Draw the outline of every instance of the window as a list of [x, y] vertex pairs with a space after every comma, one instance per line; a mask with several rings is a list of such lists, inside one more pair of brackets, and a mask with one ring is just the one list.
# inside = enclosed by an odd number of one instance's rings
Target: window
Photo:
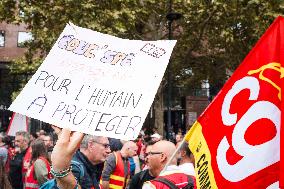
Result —
[[4, 47], [5, 45], [5, 31], [1, 30], [0, 31], [0, 47]]
[[33, 38], [31, 32], [18, 32], [18, 47], [25, 47], [25, 43], [32, 40]]

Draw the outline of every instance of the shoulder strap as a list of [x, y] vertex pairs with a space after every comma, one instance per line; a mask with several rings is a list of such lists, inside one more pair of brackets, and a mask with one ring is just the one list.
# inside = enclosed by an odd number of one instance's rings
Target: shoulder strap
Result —
[[45, 183], [41, 185], [39, 189], [56, 189], [57, 187], [56, 188], [56, 183], [55, 179], [52, 179], [45, 182]]
[[143, 170], [143, 172], [142, 170], [139, 176], [139, 179], [142, 180], [143, 180], [143, 179], [147, 172], [147, 170]]
[[148, 170], [144, 170], [143, 172], [142, 170], [139, 176], [139, 185], [142, 186], [144, 182], [145, 181], [143, 181], [147, 171]]
[[166, 185], [171, 189], [179, 189], [173, 182], [163, 177], [158, 177], [153, 180], [156, 181], [157, 181], [162, 183]]
[[80, 173], [80, 179], [79, 177], [80, 181], [84, 176], [84, 169], [81, 163], [77, 161], [73, 160], [71, 160], [71, 165], [74, 166], [75, 166], [79, 169]]
[[192, 177], [193, 176], [187, 175], [188, 179], [188, 182], [187, 186], [186, 186], [182, 189], [194, 189], [194, 181]]

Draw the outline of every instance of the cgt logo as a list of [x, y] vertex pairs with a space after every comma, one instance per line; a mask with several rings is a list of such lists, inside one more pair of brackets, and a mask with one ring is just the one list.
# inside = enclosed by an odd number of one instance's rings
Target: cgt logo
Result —
[[[238, 113], [230, 113], [230, 108], [235, 96], [243, 90], [248, 89], [250, 93], [248, 100], [258, 100], [260, 89], [260, 84], [257, 78], [251, 76], [247, 76], [237, 81], [236, 81], [225, 97], [222, 105], [221, 114], [223, 124], [229, 127], [234, 126], [232, 134], [232, 144], [230, 144], [226, 136], [224, 136], [218, 146], [217, 153], [217, 163], [222, 176], [229, 181], [234, 182], [240, 181], [253, 174], [267, 167], [276, 163], [280, 160], [280, 119], [281, 111], [275, 104], [264, 100], [258, 101], [251, 105], [247, 111], [238, 120]], [[276, 128], [276, 135], [271, 140], [263, 142], [262, 144], [254, 145], [248, 144], [244, 137], [247, 130], [254, 122], [264, 118], [270, 120]], [[249, 75], [259, 73], [259, 79], [267, 82], [279, 91], [278, 99], [281, 99], [280, 88], [273, 81], [263, 76], [263, 72], [267, 69], [272, 69], [278, 72], [281, 79], [284, 74], [283, 69], [279, 63], [271, 63], [261, 67], [259, 69], [248, 72]], [[243, 157], [236, 164], [229, 164], [226, 155], [231, 145], [236, 153]], [[231, 174], [236, 173], [238, 174]]]

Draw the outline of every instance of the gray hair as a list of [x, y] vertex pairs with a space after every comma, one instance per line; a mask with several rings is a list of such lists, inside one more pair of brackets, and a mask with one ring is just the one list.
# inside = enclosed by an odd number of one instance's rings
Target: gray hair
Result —
[[101, 139], [99, 138], [103, 138], [100, 136], [95, 136], [87, 134], [86, 134], [83, 139], [80, 145], [80, 148], [86, 148], [84, 149], [88, 148], [88, 143], [91, 142], [97, 142]]
[[23, 136], [24, 140], [29, 143], [30, 141], [30, 134], [28, 132], [24, 131], [18, 131], [17, 133], [16, 131], [16, 136]]

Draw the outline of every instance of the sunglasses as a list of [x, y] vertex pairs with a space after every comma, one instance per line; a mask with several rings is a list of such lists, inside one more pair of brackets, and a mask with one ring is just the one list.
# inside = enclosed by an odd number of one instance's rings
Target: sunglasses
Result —
[[145, 157], [149, 156], [149, 155], [162, 154], [164, 153], [162, 152], [147, 152], [149, 153], [145, 153]]
[[102, 143], [95, 141], [93, 141], [93, 142], [101, 145], [105, 147], [104, 148], [108, 149], [109, 147], [110, 149], [110, 145], [106, 143]]

